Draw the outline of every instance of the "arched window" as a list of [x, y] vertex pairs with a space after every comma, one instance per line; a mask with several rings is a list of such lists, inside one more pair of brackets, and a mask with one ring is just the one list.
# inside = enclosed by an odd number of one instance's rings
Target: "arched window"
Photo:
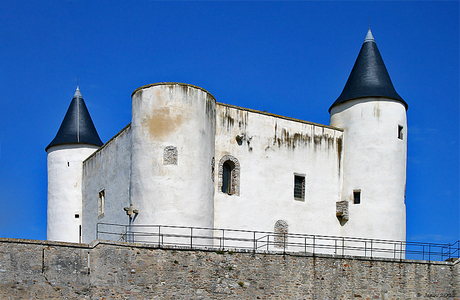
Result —
[[222, 157], [219, 163], [219, 178], [218, 187], [220, 192], [225, 193], [229, 195], [239, 195], [240, 177], [240, 165], [237, 159], [231, 155], [227, 155]]

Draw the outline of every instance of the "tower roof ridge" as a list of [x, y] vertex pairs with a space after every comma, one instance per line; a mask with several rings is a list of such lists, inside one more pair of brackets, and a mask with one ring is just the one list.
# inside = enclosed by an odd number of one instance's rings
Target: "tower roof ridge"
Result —
[[371, 31], [369, 28], [361, 49], [349, 77], [341, 94], [328, 110], [331, 111], [332, 107], [349, 100], [366, 97], [384, 97], [396, 100], [403, 103], [407, 111], [408, 105], [396, 91], [392, 83]]
[[98, 146], [102, 146], [103, 144], [97, 132], [88, 110], [81, 94], [79, 87], [77, 86], [76, 90], [66, 114], [55, 137], [45, 149], [47, 151], [52, 146], [64, 144], [88, 144]]

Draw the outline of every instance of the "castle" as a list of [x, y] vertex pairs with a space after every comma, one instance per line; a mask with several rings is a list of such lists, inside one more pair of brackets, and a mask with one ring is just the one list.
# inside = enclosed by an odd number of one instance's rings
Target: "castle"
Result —
[[407, 141], [406, 103], [395, 91], [370, 29], [342, 93], [329, 109], [331, 125], [323, 125], [220, 103], [206, 90], [192, 85], [179, 83], [157, 83], [138, 88], [132, 94], [132, 122], [104, 144], [100, 140], [78, 87], [56, 137], [46, 148], [48, 165], [48, 240], [89, 243], [96, 238], [96, 224], [101, 222], [126, 225], [153, 224], [242, 229], [370, 238], [405, 241], [406, 228], [405, 196]]

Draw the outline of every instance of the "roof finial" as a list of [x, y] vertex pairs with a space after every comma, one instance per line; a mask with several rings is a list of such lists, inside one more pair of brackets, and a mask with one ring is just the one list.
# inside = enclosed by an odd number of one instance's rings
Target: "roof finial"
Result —
[[79, 88], [79, 77], [77, 75], [77, 88]]
[[374, 41], [375, 43], [375, 40], [373, 36], [370, 27], [368, 31], [368, 32], [365, 38], [364, 42]]
[[77, 76], [77, 86], [74, 96], [74, 98], [82, 98], [82, 97], [79, 87], [79, 80]]
[[370, 26], [371, 18], [369, 15], [369, 29], [370, 31]]

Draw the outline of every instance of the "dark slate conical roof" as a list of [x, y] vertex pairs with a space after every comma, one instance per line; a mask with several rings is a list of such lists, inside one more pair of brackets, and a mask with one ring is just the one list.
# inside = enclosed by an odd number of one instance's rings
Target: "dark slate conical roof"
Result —
[[357, 59], [345, 86], [341, 94], [329, 109], [329, 113], [333, 107], [348, 100], [365, 97], [384, 97], [400, 101], [407, 109], [408, 107], [407, 103], [403, 100], [395, 90], [374, 39], [370, 29], [369, 29]]
[[64, 144], [88, 144], [98, 146], [102, 146], [103, 144], [96, 130], [81, 94], [78, 86], [62, 123], [55, 137], [49, 145], [45, 149], [46, 151], [52, 146]]

